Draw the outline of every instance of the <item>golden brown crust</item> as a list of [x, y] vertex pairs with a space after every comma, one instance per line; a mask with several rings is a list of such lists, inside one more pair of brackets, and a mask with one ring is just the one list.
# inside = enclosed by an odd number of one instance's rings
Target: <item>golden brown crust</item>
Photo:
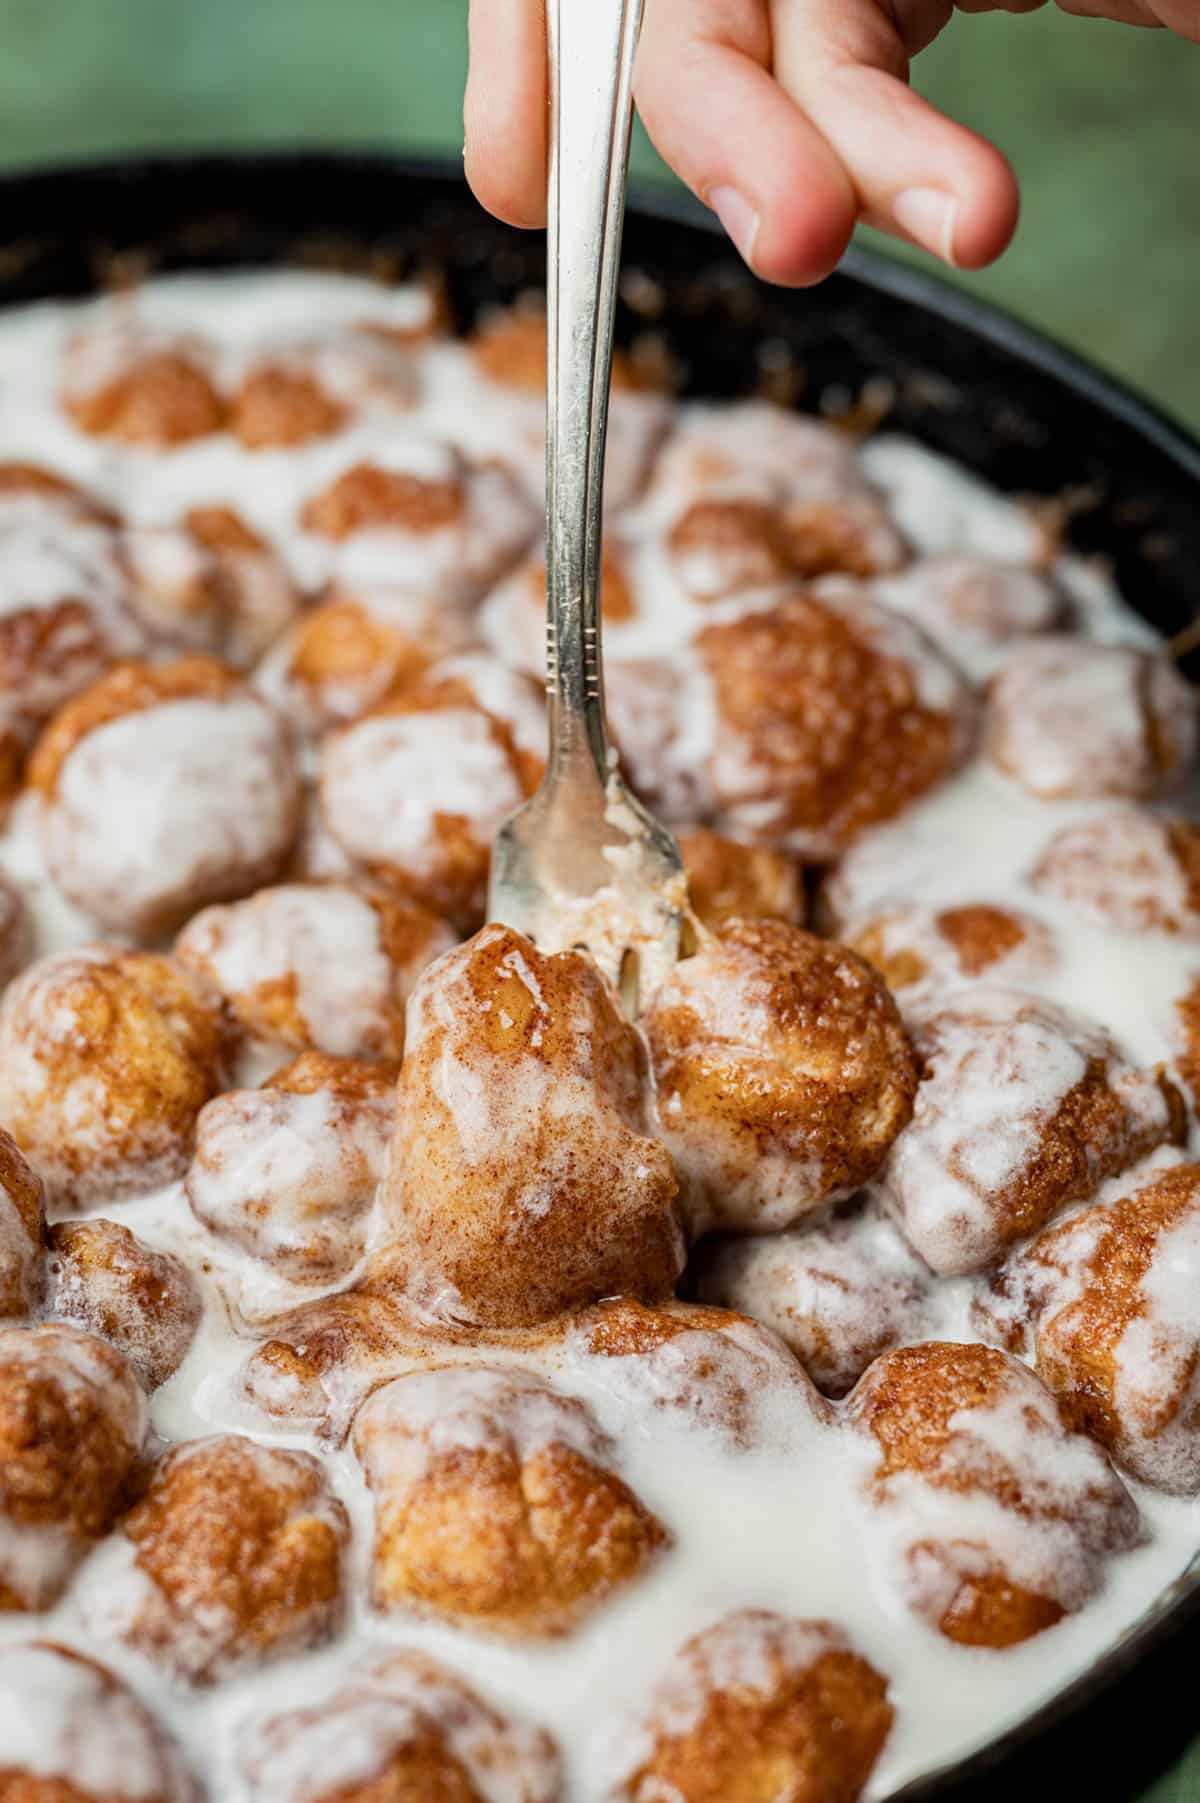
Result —
[[[652, 1740], [652, 1751], [612, 1794], [623, 1803], [652, 1803], [668, 1797], [681, 1803], [822, 1803], [856, 1803], [889, 1734], [893, 1719], [885, 1679], [825, 1623], [791, 1623], [762, 1611], [745, 1610], [724, 1619], [680, 1648], [667, 1681], [676, 1676], [680, 1695], [669, 1687], [660, 1705], [661, 1719], [651, 1709], [641, 1738]], [[789, 1646], [789, 1630], [806, 1649], [808, 1657]], [[741, 1643], [747, 1648], [738, 1668]]]
[[192, 1684], [209, 1684], [230, 1670], [321, 1644], [337, 1629], [342, 1604], [341, 1560], [349, 1529], [344, 1507], [329, 1494], [319, 1462], [305, 1454], [262, 1447], [238, 1435], [189, 1443], [165, 1455], [154, 1468], [146, 1493], [121, 1524], [150, 1589], [126, 1632], [130, 1643]]
[[685, 1180], [685, 1196], [699, 1223], [763, 1231], [786, 1226], [803, 1212], [857, 1187], [873, 1174], [909, 1118], [916, 1089], [916, 1066], [893, 1000], [874, 970], [853, 952], [778, 921], [734, 920], [692, 958], [680, 963], [655, 997], [643, 1021], [654, 1069], [660, 1130]]
[[412, 533], [431, 533], [458, 524], [465, 506], [464, 488], [458, 479], [426, 479], [409, 472], [384, 469], [362, 461], [341, 475], [323, 492], [308, 502], [301, 513], [302, 524], [309, 530], [339, 542], [359, 531], [390, 527]]
[[347, 420], [347, 411], [334, 397], [330, 396], [312, 374], [267, 362], [246, 373], [230, 404], [230, 428], [248, 449], [292, 448], [338, 431]]
[[134, 660], [120, 663], [59, 709], [39, 739], [29, 766], [29, 782], [50, 800], [55, 795], [62, 767], [75, 746], [86, 736], [115, 720], [173, 701], [189, 699], [223, 699], [242, 690], [241, 678], [235, 670], [211, 657], [199, 654], [156, 666]]
[[297, 630], [288, 664], [287, 679], [314, 691], [335, 687], [366, 692], [369, 687], [401, 694], [424, 677], [445, 647], [414, 635], [374, 614], [360, 599], [338, 595], [323, 602], [305, 616]]
[[64, 396], [64, 404], [81, 430], [93, 436], [113, 437], [131, 444], [165, 447], [181, 444], [222, 430], [226, 423], [226, 408], [205, 370], [180, 351], [150, 354], [114, 378], [91, 392], [71, 391]]
[[[812, 596], [797, 594], [774, 608], [706, 628], [695, 639], [714, 687], [718, 716], [715, 778], [719, 805], [725, 810], [771, 806], [770, 830], [822, 855], [845, 848], [866, 827], [891, 819], [954, 768], [963, 748], [963, 720], [924, 701], [911, 663], [876, 646], [850, 613], [838, 611]], [[724, 771], [722, 747], [733, 760]]]
[[264, 1086], [298, 1095], [327, 1092], [343, 1100], [355, 1101], [385, 1098], [394, 1090], [399, 1070], [398, 1063], [368, 1061], [333, 1055], [310, 1048], [272, 1074]]
[[800, 869], [795, 861], [779, 853], [729, 839], [707, 829], [697, 828], [678, 834], [692, 908], [704, 925], [714, 931], [733, 918], [767, 918], [801, 924], [804, 913], [804, 895]]
[[899, 554], [890, 534], [881, 541], [878, 512], [832, 501], [812, 500], [777, 506], [745, 498], [716, 497], [698, 499], [676, 519], [667, 538], [668, 549], [686, 576], [694, 559], [704, 579], [688, 585], [699, 599], [712, 600], [751, 589], [772, 587], [838, 574], [862, 579], [894, 566]]
[[49, 1313], [73, 1322], [118, 1348], [127, 1358], [148, 1392], [165, 1382], [183, 1362], [202, 1317], [203, 1305], [188, 1267], [177, 1257], [148, 1247], [123, 1225], [106, 1219], [60, 1223], [50, 1228], [48, 1257]]

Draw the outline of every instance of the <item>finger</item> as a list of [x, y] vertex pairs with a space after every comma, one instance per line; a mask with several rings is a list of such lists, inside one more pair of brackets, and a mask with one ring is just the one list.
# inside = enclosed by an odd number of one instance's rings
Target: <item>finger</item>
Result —
[[774, 56], [777, 77], [832, 146], [850, 176], [865, 221], [910, 242], [959, 267], [976, 268], [994, 259], [1008, 244], [1016, 224], [1020, 196], [1011, 166], [995, 146], [941, 114], [907, 86], [907, 47], [887, 9], [870, 0], [773, 0]]
[[638, 61], [635, 90], [642, 119], [659, 152], [701, 199], [715, 210], [747, 262], [764, 280], [800, 286], [822, 279], [840, 260], [854, 225], [856, 206], [853, 188], [830, 146], [776, 83], [767, 67], [771, 47], [763, 7], [755, 0], [649, 0]]
[[546, 216], [548, 107], [544, 0], [469, 0], [469, 68], [464, 105], [465, 169], [468, 181], [483, 206], [510, 224], [525, 227], [543, 226]]

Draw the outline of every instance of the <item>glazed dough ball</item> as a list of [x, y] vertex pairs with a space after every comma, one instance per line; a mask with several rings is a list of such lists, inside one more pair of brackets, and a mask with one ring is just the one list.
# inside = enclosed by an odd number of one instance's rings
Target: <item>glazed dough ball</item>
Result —
[[979, 985], [925, 1015], [914, 1035], [922, 1072], [911, 1123], [894, 1147], [881, 1176], [881, 1189], [907, 1237], [929, 1265], [943, 1275], [982, 1270], [999, 1260], [1013, 1243], [1044, 1226], [1062, 1207], [1091, 1199], [1102, 1181], [1123, 1171], [1158, 1145], [1182, 1143], [1187, 1131], [1180, 1095], [1161, 1072], [1132, 1069], [1108, 1034], [1094, 1023], [1023, 992]]
[[129, 580], [112, 520], [81, 491], [52, 472], [33, 465], [0, 463], [0, 697], [13, 741], [6, 763], [23, 750], [28, 723], [41, 721], [120, 658], [139, 654], [146, 635], [129, 610]]
[[973, 716], [970, 696], [962, 680], [929, 641], [904, 619], [864, 601], [797, 594], [772, 608], [706, 627], [695, 640], [710, 683], [715, 714], [710, 755], [711, 788], [720, 822], [734, 832], [765, 838], [801, 856], [824, 860], [846, 848], [864, 828], [894, 817], [954, 769], [969, 748]]
[[199, 1803], [200, 1792], [163, 1727], [109, 1669], [66, 1646], [40, 1640], [5, 1645], [0, 1653], [0, 1792], [8, 1803], [127, 1803]]
[[799, 925], [803, 921], [805, 906], [801, 872], [794, 860], [769, 850], [728, 839], [706, 829], [696, 828], [678, 834], [692, 908], [702, 924], [715, 931], [732, 918], [776, 919]]
[[354, 1666], [338, 1689], [318, 1703], [256, 1722], [241, 1736], [240, 1765], [251, 1803], [406, 1803], [475, 1803], [476, 1799], [496, 1798], [497, 1803], [561, 1803], [558, 1753], [549, 1735], [497, 1712], [448, 1667], [420, 1652], [400, 1651]]
[[148, 936], [163, 932], [199, 906], [244, 895], [281, 873], [299, 829], [303, 796], [291, 745], [282, 723], [226, 666], [200, 655], [168, 665], [127, 664], [118, 667], [61, 709], [38, 742], [30, 777], [42, 796], [41, 832], [45, 856], [56, 884], [73, 903], [110, 929]]
[[456, 942], [449, 926], [423, 910], [394, 899], [333, 883], [319, 886], [291, 884], [263, 890], [242, 902], [205, 910], [191, 919], [176, 943], [176, 956], [220, 994], [240, 1030], [251, 1040], [295, 1050], [318, 1049], [343, 1057], [399, 1059], [403, 1049], [405, 1005], [421, 969]]
[[659, 1409], [700, 1431], [713, 1433], [736, 1448], [792, 1445], [794, 1432], [829, 1423], [828, 1411], [791, 1353], [768, 1330], [741, 1314], [679, 1301], [649, 1307], [631, 1298], [616, 1298], [566, 1318], [562, 1331], [562, 1351], [568, 1373], [600, 1386], [636, 1416]]
[[781, 504], [733, 496], [716, 495], [695, 501], [673, 521], [666, 539], [668, 555], [681, 582], [696, 601], [712, 604], [757, 589], [835, 575], [863, 578], [898, 568], [907, 561], [907, 548], [873, 494], [855, 491], [836, 497], [800, 499]]
[[927, 1343], [891, 1351], [873, 1363], [849, 1398], [846, 1415], [851, 1427], [875, 1441], [878, 1461], [865, 1487], [888, 1577], [910, 1607], [949, 1640], [965, 1646], [1003, 1648], [1025, 1641], [1082, 1607], [1104, 1582], [1106, 1560], [1142, 1538], [1137, 1508], [1101, 1452], [1062, 1424], [1052, 1395], [1026, 1366], [998, 1350], [974, 1344]]
[[854, 953], [781, 922], [736, 920], [674, 969], [642, 1018], [655, 1078], [659, 1133], [676, 1163], [694, 1232], [720, 1227], [759, 1232], [776, 1232], [822, 1204], [851, 1192], [874, 1173], [910, 1115], [917, 1077], [908, 1041], [891, 997], [874, 971]]
[[35, 1327], [0, 1327], [0, 1611], [43, 1610], [56, 1602], [87, 1553], [108, 1532], [126, 1499], [125, 1492], [146, 1431], [146, 1399], [127, 1361], [113, 1347], [69, 1325], [48, 1324]]
[[521, 933], [492, 925], [426, 970], [409, 1005], [409, 1040], [399, 1085], [396, 1127], [382, 1198], [397, 1253], [408, 1264], [410, 1291], [440, 1314], [493, 1326], [520, 1326], [610, 1294], [623, 1292], [652, 1299], [668, 1295], [683, 1264], [684, 1244], [675, 1202], [677, 1184], [670, 1157], [645, 1131], [644, 1062], [639, 1038], [620, 1013], [614, 994], [589, 959], [575, 951], [544, 957]]
[[[212, 1232], [297, 1284], [321, 1284], [348, 1275], [363, 1254], [369, 1212], [384, 1170], [395, 1110], [394, 1069], [309, 1053], [258, 1090], [225, 1092], [204, 1107], [197, 1122], [195, 1154], [184, 1182], [193, 1212]], [[253, 1285], [248, 1283], [244, 1306], [250, 1310]]]
[[1019, 982], [1047, 974], [1058, 960], [1054, 937], [1045, 925], [1021, 911], [980, 902], [938, 909], [914, 902], [896, 904], [844, 932], [844, 941], [874, 966], [892, 991], [946, 989], [986, 975], [988, 981]]
[[199, 337], [171, 335], [147, 327], [133, 309], [118, 304], [100, 311], [96, 323], [79, 332], [69, 343], [64, 363], [62, 404], [78, 428], [89, 435], [114, 438], [129, 445], [166, 450], [221, 431], [226, 423], [226, 407], [216, 385], [214, 349]]
[[1116, 804], [1060, 829], [1048, 842], [1029, 878], [1036, 890], [1066, 904], [1077, 917], [1126, 932], [1157, 931], [1200, 939], [1200, 829], [1185, 820], [1162, 817], [1131, 805]]
[[700, 1251], [695, 1278], [698, 1293], [708, 1301], [743, 1311], [776, 1332], [800, 1361], [817, 1387], [828, 1396], [843, 1397], [874, 1358], [896, 1345], [920, 1337], [929, 1328], [931, 1273], [881, 1210], [860, 1204], [847, 1213], [779, 1235], [715, 1238]]
[[339, 1628], [343, 1605], [342, 1561], [350, 1530], [344, 1507], [329, 1491], [320, 1462], [305, 1453], [260, 1445], [235, 1434], [188, 1441], [167, 1452], [156, 1464], [146, 1493], [120, 1525], [129, 1543], [130, 1565], [104, 1601], [116, 1607], [120, 1636], [179, 1683], [202, 1686], [325, 1643]]
[[1178, 785], [1194, 767], [1199, 740], [1195, 694], [1163, 654], [1129, 646], [1093, 644], [1066, 636], [1045, 638], [1013, 650], [991, 682], [985, 746], [994, 763], [1030, 793], [1048, 799], [1064, 797], [1150, 797]]
[[231, 400], [231, 428], [247, 449], [292, 449], [337, 432], [351, 422], [356, 414], [376, 411], [394, 414], [411, 408], [417, 392], [417, 365], [413, 349], [379, 333], [341, 329], [326, 335], [275, 346], [260, 359], [250, 361]]
[[[532, 496], [541, 504], [544, 491], [545, 447], [546, 324], [544, 317], [515, 309], [490, 315], [476, 329], [469, 342], [472, 372], [469, 428], [474, 441], [513, 462]], [[614, 351], [606, 446], [605, 499], [609, 512], [624, 507], [636, 497], [657, 444], [672, 414], [668, 397], [658, 389], [657, 371], [652, 376], [619, 348]]]
[[257, 673], [256, 684], [263, 694], [303, 731], [316, 733], [353, 720], [380, 701], [417, 685], [438, 661], [473, 644], [474, 634], [468, 611], [428, 594], [378, 585], [349, 593], [335, 592], [308, 611], [271, 651]]
[[622, 1754], [620, 1774], [607, 1794], [612, 1803], [731, 1803], [856, 1803], [892, 1727], [887, 1681], [856, 1651], [841, 1630], [826, 1621], [804, 1621], [753, 1608], [729, 1613], [682, 1646], [654, 1690], [642, 1719], [632, 1726]]
[[1032, 1356], [1036, 1370], [1057, 1398], [1064, 1420], [1102, 1445], [1120, 1465], [1145, 1482], [1183, 1495], [1200, 1491], [1200, 1270], [1200, 1165], [1180, 1164], [1161, 1170], [1121, 1199], [1087, 1207], [1015, 1251], [981, 1296], [974, 1313], [977, 1329], [1016, 1352]]
[[183, 1174], [190, 1157], [196, 1117], [205, 1102], [223, 1086], [228, 1048], [227, 1033], [216, 999], [182, 966], [168, 957], [95, 946], [39, 959], [11, 984], [0, 1001], [0, 1115], [45, 1182], [51, 1206], [84, 1208], [153, 1190]]
[[193, 1277], [181, 1259], [148, 1246], [121, 1223], [101, 1219], [61, 1223], [50, 1229], [47, 1263], [47, 1313], [54, 1317], [74, 1323], [117, 1348], [126, 1358], [147, 1392], [155, 1389], [171, 1377], [185, 1358], [203, 1316], [203, 1303]]
[[320, 759], [320, 799], [325, 822], [345, 852], [385, 884], [469, 932], [479, 923], [484, 911], [492, 840], [502, 823], [532, 791], [541, 772], [518, 747], [509, 727], [480, 706], [466, 686], [453, 679], [419, 688], [381, 706], [323, 741]]
[[214, 505], [191, 508], [177, 525], [128, 527], [121, 542], [132, 580], [131, 606], [155, 639], [179, 649], [208, 652], [243, 670], [250, 668], [299, 611], [301, 596], [282, 559], [232, 508]]
[[40, 1301], [44, 1285], [45, 1203], [43, 1184], [9, 1133], [0, 1128], [0, 1317], [17, 1317], [29, 1314]]
[[385, 451], [376, 447], [370, 460], [354, 462], [302, 508], [299, 522], [307, 531], [337, 545], [336, 568], [342, 584], [352, 586], [380, 583], [453, 603], [470, 604], [478, 600], [523, 551], [537, 527], [538, 516], [530, 498], [506, 464], [496, 461], [474, 463], [448, 443], [425, 438], [392, 436]]
[[0, 876], [0, 991], [19, 972], [28, 961], [32, 947], [32, 927], [27, 906], [21, 893]]
[[609, 1595], [634, 1579], [668, 1542], [667, 1532], [612, 1469], [614, 1450], [583, 1404], [520, 1372], [476, 1366], [406, 1374], [374, 1391], [354, 1422], [354, 1446], [375, 1499], [375, 1538], [371, 1585], [377, 1609], [414, 1611], [514, 1638], [562, 1633]]
[[1066, 598], [1047, 572], [1025, 564], [1000, 561], [972, 554], [948, 553], [919, 559], [903, 571], [876, 579], [870, 591], [876, 601], [907, 616], [974, 679], [988, 675], [1016, 640], [1062, 628], [1068, 610]]

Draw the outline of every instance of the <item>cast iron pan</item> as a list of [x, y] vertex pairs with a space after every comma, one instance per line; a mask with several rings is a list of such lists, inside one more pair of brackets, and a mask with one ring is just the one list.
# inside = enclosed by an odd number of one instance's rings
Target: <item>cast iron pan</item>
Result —
[[[1109, 559], [1128, 601], [1168, 637], [1187, 629], [1200, 611], [1200, 444], [1120, 384], [994, 309], [890, 259], [855, 251], [817, 291], [785, 294], [754, 282], [701, 209], [661, 197], [646, 199], [628, 218], [618, 336], [668, 357], [682, 391], [720, 395], [760, 392], [807, 409], [885, 421], [965, 463], [1005, 490], [1065, 502], [1068, 537], [1077, 550]], [[117, 286], [154, 271], [292, 262], [396, 277], [431, 271], [442, 279], [451, 314], [458, 324], [544, 281], [543, 240], [512, 232], [480, 213], [455, 167], [385, 156], [284, 154], [125, 162], [1, 179], [0, 304]], [[1181, 1754], [1198, 1725], [1193, 1676], [1200, 1668], [1200, 1570], [1181, 1580], [1119, 1645], [1038, 1713], [954, 1767], [907, 1786], [897, 1797], [982, 1803], [1066, 1796], [1092, 1803], [1127, 1803]], [[1188, 673], [1200, 681], [1200, 649]]]

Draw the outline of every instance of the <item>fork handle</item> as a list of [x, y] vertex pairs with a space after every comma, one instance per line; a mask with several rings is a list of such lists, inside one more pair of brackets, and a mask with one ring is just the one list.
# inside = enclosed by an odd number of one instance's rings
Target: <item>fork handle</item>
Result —
[[551, 775], [604, 782], [608, 773], [600, 630], [601, 507], [615, 308], [632, 111], [632, 73], [644, 0], [547, 0], [551, 108], [548, 205], [546, 490], [547, 654]]

